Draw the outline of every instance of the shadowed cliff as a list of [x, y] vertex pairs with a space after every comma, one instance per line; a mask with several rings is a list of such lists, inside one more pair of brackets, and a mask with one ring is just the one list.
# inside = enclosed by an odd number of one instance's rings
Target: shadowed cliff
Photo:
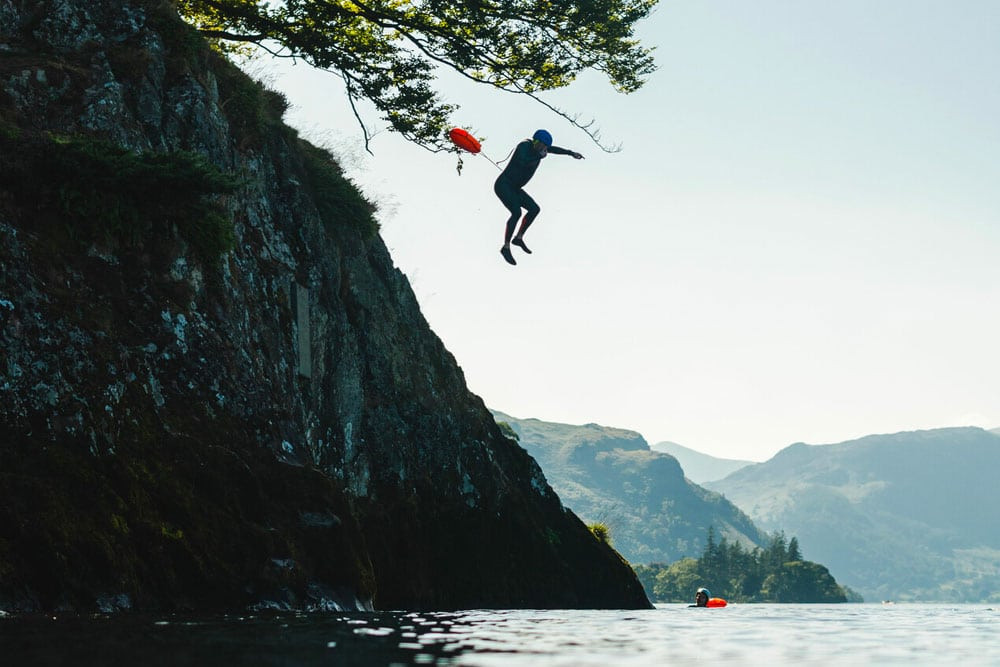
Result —
[[0, 3], [0, 528], [0, 609], [236, 608], [248, 605], [282, 608], [639, 607], [649, 604], [629, 567], [563, 506], [531, 457], [501, 433], [480, 399], [469, 392], [457, 362], [428, 327], [405, 277], [396, 269], [378, 233], [373, 208], [357, 193], [328, 154], [306, 143], [281, 122], [284, 98], [245, 77], [178, 20], [169, 3], [157, 0]]

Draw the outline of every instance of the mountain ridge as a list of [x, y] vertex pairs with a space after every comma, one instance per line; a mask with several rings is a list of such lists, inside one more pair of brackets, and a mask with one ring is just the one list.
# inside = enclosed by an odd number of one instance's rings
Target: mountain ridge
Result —
[[743, 512], [719, 495], [687, 480], [677, 459], [669, 454], [653, 451], [640, 434], [634, 431], [594, 424], [576, 425], [517, 418], [493, 409], [495, 420], [509, 424], [519, 438], [520, 444], [539, 464], [563, 502], [588, 523], [600, 522], [609, 525], [614, 547], [632, 563], [670, 562], [686, 556], [699, 556], [711, 525], [718, 535], [747, 546], [761, 546], [766, 538]]
[[780, 451], [771, 460], [739, 470], [706, 486], [724, 494], [767, 530], [780, 529], [799, 537], [805, 557], [825, 563], [841, 582], [862, 593], [867, 599], [992, 601], [1000, 576], [1000, 527], [983, 516], [983, 508], [994, 507], [1000, 499], [992, 474], [1000, 463], [1000, 436], [974, 426], [869, 435], [841, 443], [814, 445], [795, 443]]
[[720, 479], [737, 470], [748, 465], [752, 465], [755, 461], [721, 458], [712, 456], [670, 441], [663, 441], [649, 446], [655, 451], [661, 451], [671, 455], [678, 459], [687, 477], [696, 483], [701, 484]]

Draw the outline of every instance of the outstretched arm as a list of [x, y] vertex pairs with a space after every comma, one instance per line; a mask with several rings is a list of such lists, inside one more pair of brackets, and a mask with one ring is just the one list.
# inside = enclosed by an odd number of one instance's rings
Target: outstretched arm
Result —
[[570, 155], [576, 159], [584, 159], [583, 155], [574, 151], [556, 146], [552, 146], [548, 147], [548, 152], [552, 154], [566, 155]]

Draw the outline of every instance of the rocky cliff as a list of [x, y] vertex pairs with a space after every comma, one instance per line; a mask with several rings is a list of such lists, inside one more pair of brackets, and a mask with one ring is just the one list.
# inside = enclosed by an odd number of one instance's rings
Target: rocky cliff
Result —
[[425, 322], [406, 279], [394, 266], [380, 238], [372, 209], [344, 178], [334, 161], [281, 123], [284, 98], [248, 79], [181, 22], [167, 0], [0, 0], [0, 609], [237, 608], [248, 605], [302, 608], [648, 607], [632, 571], [561, 504], [532, 458], [502, 435], [481, 400], [468, 391], [460, 367]]

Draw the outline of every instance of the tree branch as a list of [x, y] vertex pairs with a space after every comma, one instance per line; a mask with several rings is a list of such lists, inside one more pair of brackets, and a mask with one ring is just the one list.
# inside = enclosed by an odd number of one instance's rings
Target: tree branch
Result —
[[269, 36], [264, 34], [248, 35], [242, 35], [218, 29], [198, 29], [199, 33], [206, 37], [231, 41], [251, 42], [257, 44]]

